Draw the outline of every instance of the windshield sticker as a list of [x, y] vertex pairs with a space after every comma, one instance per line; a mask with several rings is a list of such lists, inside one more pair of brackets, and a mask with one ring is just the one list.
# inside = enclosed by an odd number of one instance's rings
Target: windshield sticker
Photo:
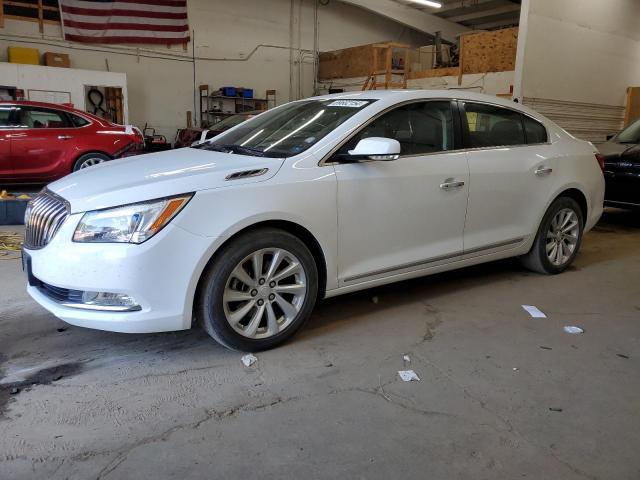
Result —
[[364, 106], [368, 103], [368, 101], [348, 100], [336, 100], [328, 105], [328, 107], [341, 107], [356, 108], [360, 108]]

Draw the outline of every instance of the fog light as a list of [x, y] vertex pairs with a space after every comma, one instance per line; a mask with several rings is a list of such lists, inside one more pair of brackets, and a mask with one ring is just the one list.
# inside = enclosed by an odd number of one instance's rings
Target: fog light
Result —
[[126, 294], [105, 292], [94, 292], [86, 291], [82, 293], [82, 306], [86, 308], [92, 308], [98, 310], [121, 311], [131, 311], [140, 310], [141, 308], [136, 302], [134, 298]]

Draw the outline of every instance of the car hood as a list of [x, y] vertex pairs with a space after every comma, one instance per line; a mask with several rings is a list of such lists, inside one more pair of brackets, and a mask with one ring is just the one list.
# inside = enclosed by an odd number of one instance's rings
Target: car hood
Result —
[[[230, 187], [263, 181], [275, 175], [285, 160], [283, 159], [247, 156], [189, 148], [183, 148], [115, 160], [81, 170], [50, 184], [47, 189], [67, 200], [70, 204], [72, 213], [111, 207], [190, 192], [225, 187]], [[243, 177], [233, 180], [226, 180], [227, 176], [244, 171], [267, 169], [265, 173], [257, 176]]]

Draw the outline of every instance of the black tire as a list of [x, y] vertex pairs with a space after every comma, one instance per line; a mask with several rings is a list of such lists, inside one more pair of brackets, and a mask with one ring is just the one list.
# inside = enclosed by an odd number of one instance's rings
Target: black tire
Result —
[[[567, 197], [558, 197], [551, 205], [545, 214], [539, 228], [533, 245], [531, 249], [528, 253], [520, 258], [522, 264], [528, 269], [541, 274], [557, 274], [562, 272], [568, 268], [574, 260], [580, 248], [584, 226], [584, 220], [582, 210], [578, 204], [574, 199]], [[546, 252], [547, 242], [547, 234], [551, 227], [552, 222], [555, 216], [564, 209], [571, 209], [575, 214], [578, 220], [578, 235], [577, 242], [573, 251], [567, 260], [559, 265], [553, 264]]]
[[[196, 299], [194, 312], [198, 322], [211, 337], [219, 343], [230, 349], [247, 352], [254, 352], [273, 348], [283, 343], [295, 334], [309, 318], [314, 308], [318, 293], [318, 275], [317, 266], [310, 251], [300, 239], [284, 231], [273, 228], [262, 228], [251, 231], [232, 240], [217, 253], [205, 270], [201, 279]], [[296, 256], [299, 260], [305, 275], [307, 288], [303, 302], [294, 320], [280, 332], [267, 338], [250, 338], [239, 333], [231, 326], [225, 314], [223, 297], [226, 285], [234, 269], [248, 256], [257, 251], [272, 248], [283, 249]]]
[[111, 160], [110, 156], [97, 152], [89, 153], [81, 155], [75, 162], [73, 166], [73, 172], [77, 171], [83, 168], [83, 164], [84, 164], [88, 161], [94, 160], [99, 161], [96, 164]]

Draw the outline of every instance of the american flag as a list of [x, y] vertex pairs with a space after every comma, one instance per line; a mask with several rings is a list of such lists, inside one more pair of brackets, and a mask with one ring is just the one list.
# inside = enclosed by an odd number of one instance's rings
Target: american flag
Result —
[[186, 0], [60, 0], [60, 6], [64, 38], [70, 41], [107, 44], [124, 43], [149, 44], [175, 44], [189, 42], [189, 31]]

